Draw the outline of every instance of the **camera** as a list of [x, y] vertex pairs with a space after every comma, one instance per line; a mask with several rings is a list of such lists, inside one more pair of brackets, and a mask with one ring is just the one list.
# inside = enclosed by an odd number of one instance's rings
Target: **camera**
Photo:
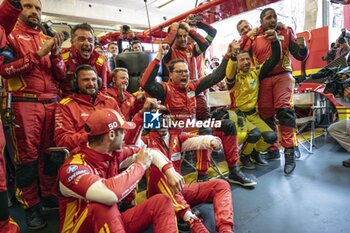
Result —
[[51, 37], [53, 37], [58, 33], [50, 26], [52, 26], [52, 22], [50, 21], [46, 22], [43, 22], [42, 24], [45, 30], [44, 33], [45, 34]]
[[325, 81], [326, 86], [324, 90], [324, 93], [329, 94], [327, 93], [332, 93], [335, 97], [339, 97], [340, 98], [344, 96], [344, 92], [345, 88], [350, 87], [350, 67], [347, 67], [343, 69], [340, 69], [340, 67], [335, 67], [331, 68], [326, 68], [310, 76], [313, 79], [317, 79], [327, 77], [326, 82]]
[[124, 35], [125, 34], [129, 33], [130, 29], [130, 26], [126, 25], [122, 25], [122, 30]]
[[[57, 33], [52, 27], [53, 23], [50, 21], [46, 21], [48, 22], [43, 22], [42, 25], [43, 32], [44, 34], [49, 36], [51, 37], [55, 37]], [[61, 31], [61, 32], [63, 35], [63, 39], [64, 41], [68, 39], [70, 36], [68, 32], [66, 31]]]
[[331, 93], [336, 97], [342, 97], [344, 96], [344, 92], [345, 88], [350, 87], [350, 78], [345, 79], [347, 80], [342, 81], [336, 80], [332, 80], [327, 83], [326, 82], [326, 86], [324, 90], [324, 93]]

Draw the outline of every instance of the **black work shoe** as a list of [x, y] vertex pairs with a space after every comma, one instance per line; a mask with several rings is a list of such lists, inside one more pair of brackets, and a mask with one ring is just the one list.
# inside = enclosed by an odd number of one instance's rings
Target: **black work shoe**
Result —
[[198, 174], [197, 177], [197, 182], [202, 182], [209, 181], [209, 179], [208, 174]]
[[262, 155], [258, 152], [254, 150], [253, 151], [250, 157], [251, 157], [251, 160], [258, 165], [263, 166], [268, 166], [269, 164]]
[[58, 198], [56, 196], [52, 195], [51, 195], [47, 197], [42, 197], [41, 200], [42, 207], [43, 211], [57, 210], [59, 209], [58, 202]]
[[228, 177], [228, 181], [231, 183], [239, 184], [240, 185], [246, 187], [250, 186], [254, 186], [258, 183], [257, 182], [246, 176], [241, 170], [238, 166], [234, 166], [229, 168], [230, 172]]
[[350, 159], [346, 160], [345, 160], [342, 162], [343, 166], [348, 167], [350, 167]]
[[250, 156], [248, 155], [243, 155], [243, 153], [240, 157], [239, 162], [239, 166], [249, 170], [253, 170], [256, 169], [256, 168], [252, 162], [251, 163]]
[[270, 150], [272, 151], [268, 151], [265, 155], [265, 157], [264, 155], [265, 160], [269, 161], [270, 160], [280, 160], [280, 154], [279, 150]]
[[294, 151], [294, 148], [286, 148], [284, 153], [285, 157], [285, 161], [284, 172], [285, 174], [289, 174], [292, 173], [296, 166]]
[[34, 230], [38, 230], [43, 228], [46, 227], [47, 223], [44, 219], [41, 213], [41, 209], [39, 204], [36, 205], [25, 210], [26, 218], [26, 223], [28, 227], [28, 229]]

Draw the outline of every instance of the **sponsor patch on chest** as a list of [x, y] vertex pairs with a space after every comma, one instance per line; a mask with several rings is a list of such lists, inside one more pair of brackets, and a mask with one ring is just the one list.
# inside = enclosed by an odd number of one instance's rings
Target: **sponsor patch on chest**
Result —
[[195, 92], [193, 91], [191, 91], [187, 93], [188, 98], [193, 98], [195, 96]]
[[176, 161], [181, 160], [181, 153], [179, 152], [175, 153], [174, 152], [171, 156], [171, 161]]
[[282, 40], [284, 40], [284, 36], [283, 35], [279, 35], [278, 34], [277, 39], [281, 41]]

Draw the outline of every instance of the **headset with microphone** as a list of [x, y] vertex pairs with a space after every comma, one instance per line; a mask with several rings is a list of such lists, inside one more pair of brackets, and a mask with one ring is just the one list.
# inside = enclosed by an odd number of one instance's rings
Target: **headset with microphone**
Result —
[[72, 92], [77, 93], [79, 92], [78, 77], [79, 72], [82, 70], [91, 70], [95, 72], [97, 76], [98, 91], [101, 88], [102, 84], [102, 78], [98, 76], [97, 72], [95, 68], [87, 64], [83, 64], [78, 66], [77, 66], [74, 73], [74, 77], [75, 78], [71, 79], [70, 87]]

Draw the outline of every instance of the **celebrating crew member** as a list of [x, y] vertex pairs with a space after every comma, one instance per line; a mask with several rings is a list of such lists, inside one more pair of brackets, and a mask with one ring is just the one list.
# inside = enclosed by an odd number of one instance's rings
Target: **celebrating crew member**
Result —
[[[156, 58], [150, 63], [142, 77], [141, 82], [141, 87], [150, 95], [160, 100], [167, 108], [174, 117], [174, 120], [196, 120], [196, 105], [195, 96], [204, 90], [209, 88], [222, 80], [225, 76], [225, 71], [228, 60], [231, 55], [232, 50], [230, 45], [222, 62], [218, 68], [211, 74], [198, 80], [190, 80], [188, 67], [186, 61], [181, 59], [172, 60], [169, 67], [169, 83], [158, 83], [155, 79], [159, 68], [159, 64], [164, 55], [167, 53], [166, 46], [160, 45]], [[223, 120], [221, 123], [221, 127], [216, 128], [213, 133], [214, 135], [219, 137], [222, 141], [226, 160], [229, 168], [229, 181], [244, 186], [252, 186], [256, 185], [256, 182], [245, 175], [236, 164], [238, 157], [238, 144], [236, 128], [234, 123], [228, 120]]]

